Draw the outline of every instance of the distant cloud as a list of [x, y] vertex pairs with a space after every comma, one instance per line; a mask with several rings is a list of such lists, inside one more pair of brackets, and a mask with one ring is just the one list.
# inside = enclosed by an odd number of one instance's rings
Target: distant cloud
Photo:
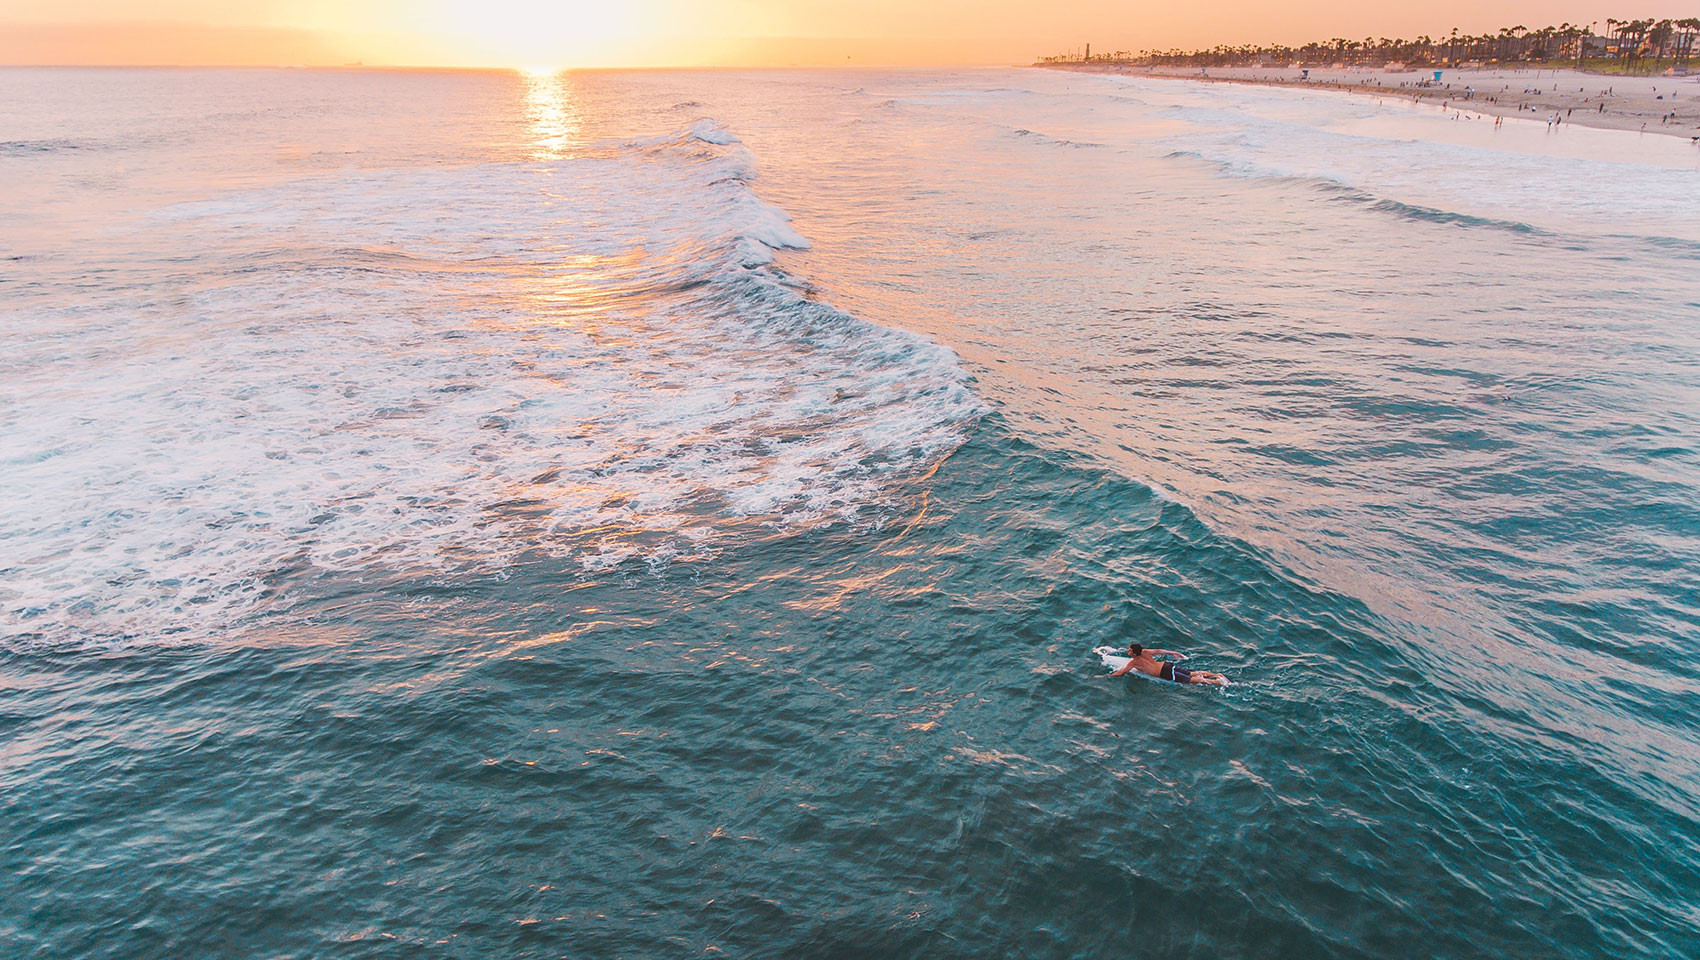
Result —
[[21, 65], [338, 65], [348, 59], [328, 37], [309, 31], [255, 27], [219, 27], [194, 24], [152, 21], [111, 23], [0, 23], [0, 64]]

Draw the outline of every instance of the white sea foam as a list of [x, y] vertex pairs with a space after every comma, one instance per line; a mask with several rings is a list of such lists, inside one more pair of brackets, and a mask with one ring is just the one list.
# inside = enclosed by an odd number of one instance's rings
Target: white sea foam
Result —
[[544, 549], [591, 574], [633, 562], [710, 556], [730, 528], [751, 524], [879, 523], [889, 481], [949, 451], [979, 407], [951, 353], [915, 336], [869, 324], [806, 297], [771, 266], [774, 249], [806, 245], [784, 215], [750, 192], [755, 158], [720, 126], [704, 120], [678, 135], [542, 164], [495, 164], [341, 175], [230, 194], [157, 212], [140, 232], [98, 248], [119, 253], [103, 263], [74, 264], [5, 305], [0, 340], [0, 552], [0, 636], [51, 643], [216, 636], [259, 608], [289, 600], [281, 574], [379, 567], [404, 574], [496, 569], [527, 549]]
[[1111, 81], [1167, 105], [1166, 116], [1187, 122], [1192, 129], [1163, 141], [1162, 145], [1212, 162], [1231, 176], [1253, 178], [1302, 178], [1332, 181], [1389, 201], [1495, 221], [1584, 234], [1630, 234], [1700, 240], [1699, 150], [1680, 138], [1513, 119], [1495, 129], [1492, 118], [1406, 103], [1392, 89], [1382, 103], [1358, 94], [1117, 77]]

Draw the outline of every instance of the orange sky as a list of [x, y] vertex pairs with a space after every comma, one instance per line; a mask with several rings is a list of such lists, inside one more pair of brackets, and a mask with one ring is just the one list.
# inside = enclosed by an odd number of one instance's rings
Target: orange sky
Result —
[[1594, 1], [1438, 0], [1423, 7], [1363, 4], [1354, 0], [1313, 0], [1298, 5], [1260, 0], [1196, 0], [1181, 7], [1162, 0], [151, 0], [0, 0], [0, 63], [95, 64], [336, 64], [357, 61], [375, 65], [616, 67], [722, 65], [1013, 64], [1090, 42], [1099, 50], [1378, 36], [1440, 35], [1453, 27], [1476, 34], [1505, 25], [1603, 21], [1606, 16], [1679, 17], [1696, 15], [1692, 0], [1644, 0], [1626, 8]]

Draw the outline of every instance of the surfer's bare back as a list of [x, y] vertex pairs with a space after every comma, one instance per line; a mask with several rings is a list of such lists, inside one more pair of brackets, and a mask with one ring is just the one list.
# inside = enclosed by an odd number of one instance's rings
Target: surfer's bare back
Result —
[[1187, 655], [1170, 650], [1145, 648], [1135, 642], [1127, 648], [1129, 659], [1127, 663], [1113, 672], [1110, 676], [1119, 677], [1133, 670], [1164, 680], [1180, 683], [1189, 683], [1227, 686], [1229, 682], [1222, 674], [1206, 671], [1193, 671], [1177, 666], [1172, 662], [1155, 660], [1158, 655], [1188, 659]]

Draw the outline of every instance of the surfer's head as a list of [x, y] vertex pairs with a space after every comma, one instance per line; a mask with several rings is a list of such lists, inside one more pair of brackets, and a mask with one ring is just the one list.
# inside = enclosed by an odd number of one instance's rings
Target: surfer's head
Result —
[[1130, 656], [1135, 657], [1141, 656], [1143, 652], [1143, 648], [1141, 644], [1135, 643], [1128, 646], [1128, 652]]

